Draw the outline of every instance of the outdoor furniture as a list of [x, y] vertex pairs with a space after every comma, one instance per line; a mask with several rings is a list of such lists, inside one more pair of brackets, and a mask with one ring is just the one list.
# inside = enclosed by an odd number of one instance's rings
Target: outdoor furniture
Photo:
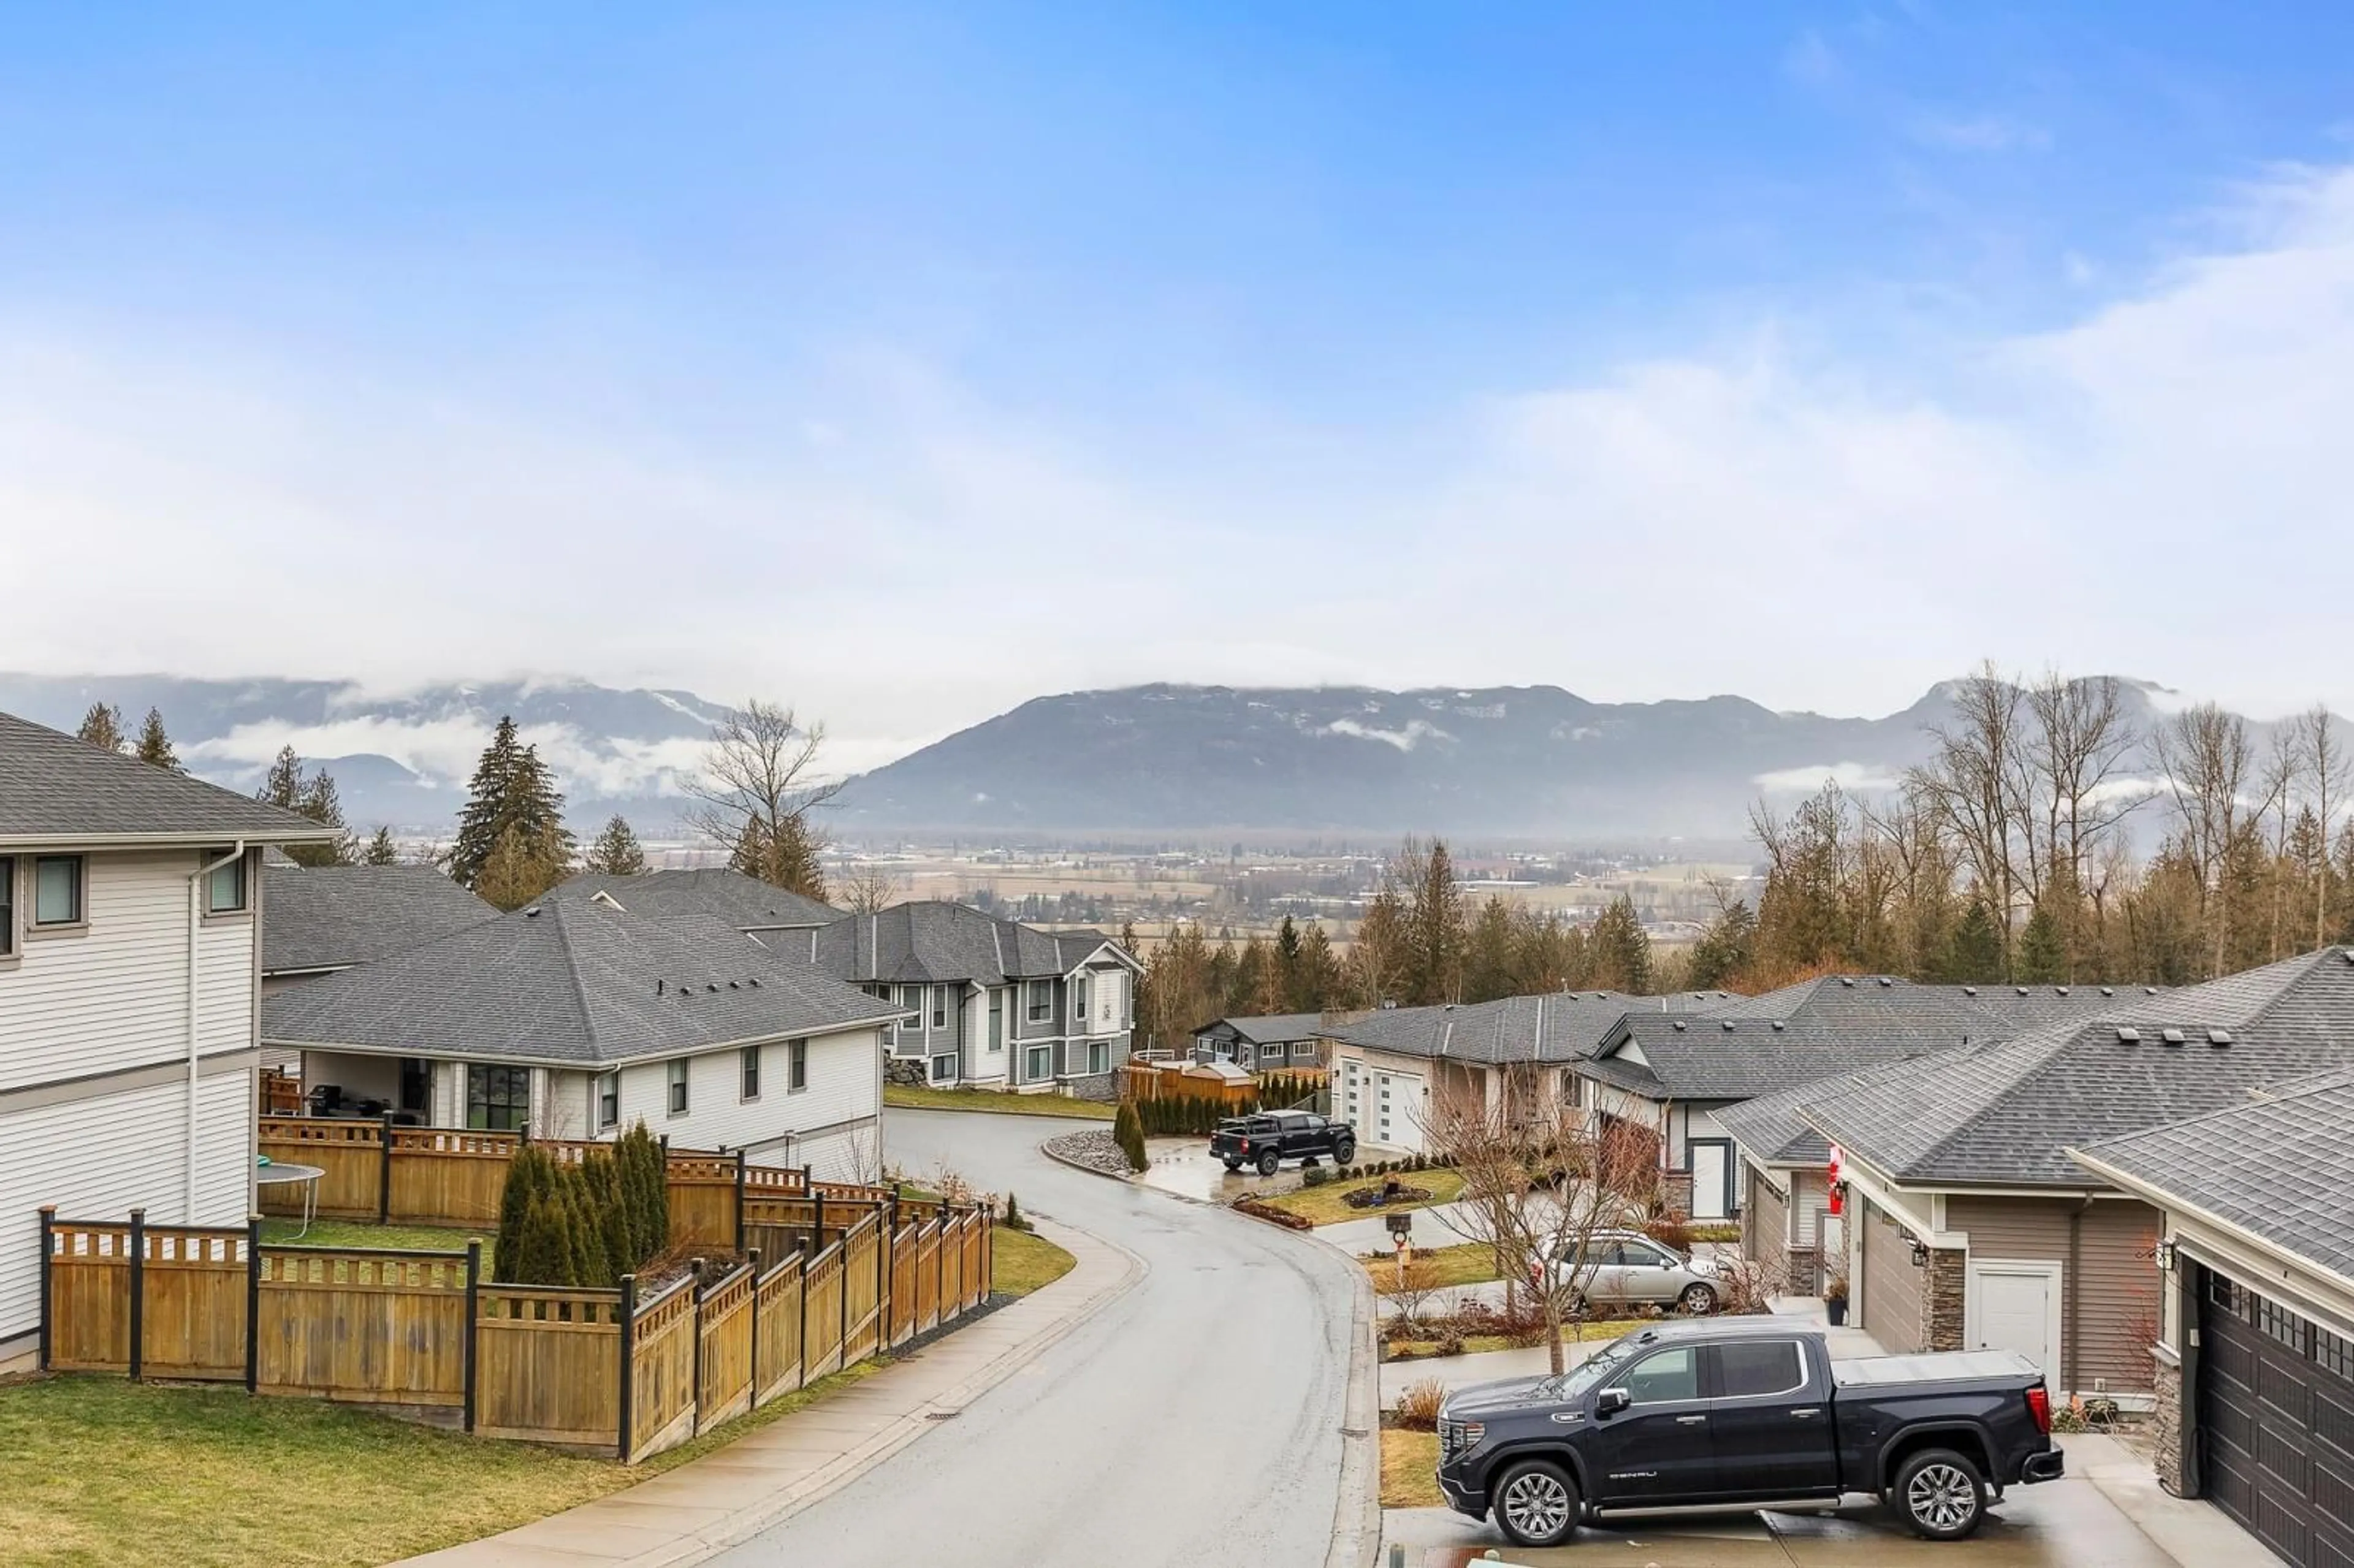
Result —
[[300, 1239], [306, 1234], [316, 1211], [318, 1184], [324, 1172], [323, 1168], [310, 1165], [271, 1162], [256, 1166], [254, 1180], [257, 1187], [295, 1183], [302, 1187], [302, 1224], [294, 1239]]

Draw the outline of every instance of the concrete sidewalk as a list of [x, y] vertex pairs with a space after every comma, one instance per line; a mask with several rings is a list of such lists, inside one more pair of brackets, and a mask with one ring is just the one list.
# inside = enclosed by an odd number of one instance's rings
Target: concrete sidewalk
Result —
[[1131, 1253], [1050, 1221], [1038, 1219], [1038, 1234], [1073, 1254], [1076, 1266], [1060, 1279], [818, 1403], [748, 1433], [742, 1439], [636, 1486], [499, 1535], [408, 1560], [445, 1568], [661, 1568], [695, 1563], [765, 1530], [846, 1484], [1002, 1382], [1143, 1277], [1147, 1266]]

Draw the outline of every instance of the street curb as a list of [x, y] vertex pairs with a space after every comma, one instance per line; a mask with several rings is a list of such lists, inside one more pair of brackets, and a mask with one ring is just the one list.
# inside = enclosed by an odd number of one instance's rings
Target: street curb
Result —
[[1333, 1523], [1333, 1542], [1325, 1560], [1325, 1568], [1374, 1568], [1382, 1534], [1379, 1498], [1379, 1392], [1374, 1292], [1370, 1273], [1359, 1268], [1353, 1294], [1348, 1383], [1344, 1404], [1340, 1487]]
[[1066, 1157], [1049, 1147], [1052, 1139], [1041, 1141], [1037, 1146], [1038, 1151], [1057, 1163], [1080, 1172], [1133, 1186], [1137, 1184], [1136, 1174], [1123, 1175], [1104, 1171]]

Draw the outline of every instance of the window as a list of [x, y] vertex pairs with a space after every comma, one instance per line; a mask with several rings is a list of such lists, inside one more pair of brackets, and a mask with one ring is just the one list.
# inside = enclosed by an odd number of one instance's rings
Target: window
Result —
[[1806, 1383], [1798, 1344], [1785, 1340], [1749, 1342], [1730, 1341], [1718, 1345], [1719, 1396], [1728, 1398], [1773, 1395], [1790, 1393]]
[[1005, 994], [1002, 988], [992, 988], [990, 991], [988, 1049], [993, 1053], [1003, 1049]]
[[1659, 1351], [1634, 1365], [1617, 1383], [1627, 1388], [1635, 1404], [1638, 1405], [1700, 1398], [1696, 1359], [1692, 1346]]
[[[244, 912], [248, 908], [244, 855], [239, 855], [211, 870], [207, 878], [206, 908], [207, 913], [217, 915]], [[228, 853], [228, 849], [204, 853], [203, 861], [208, 864]]]
[[527, 1068], [470, 1064], [467, 1068], [467, 1126], [475, 1129], [510, 1131], [525, 1129], [529, 1124], [531, 1070]]
[[808, 1081], [808, 1040], [797, 1039], [788, 1043], [788, 1092], [800, 1092], [806, 1089]]
[[667, 1104], [669, 1116], [685, 1115], [689, 1108], [688, 1060], [684, 1058], [671, 1060], [667, 1065]]
[[1071, 980], [1071, 1014], [1075, 1030], [1084, 1028], [1087, 1021], [1088, 980], [1085, 975], [1081, 975]]
[[15, 952], [16, 861], [13, 857], [0, 857], [0, 957], [9, 956]]
[[84, 918], [84, 859], [80, 855], [37, 857], [34, 863], [33, 924], [37, 927], [58, 927], [81, 924]]
[[949, 988], [945, 985], [931, 987], [931, 1028], [936, 1031], [945, 1030], [947, 1026], [947, 1010]]
[[1105, 1074], [1110, 1072], [1109, 1042], [1097, 1040], [1090, 1042], [1087, 1048], [1088, 1073], [1093, 1074]]
[[929, 1065], [929, 1080], [935, 1084], [953, 1082], [957, 1075], [958, 1057], [953, 1054], [932, 1056]]
[[1028, 982], [1027, 1000], [1027, 1018], [1032, 1023], [1050, 1021], [1053, 1014], [1053, 980], [1034, 980]]
[[600, 1131], [618, 1126], [620, 1077], [620, 1071], [616, 1070], [600, 1075], [597, 1081], [597, 1126]]
[[1024, 1081], [1034, 1082], [1044, 1080], [1051, 1075], [1051, 1049], [1044, 1045], [1030, 1047], [1025, 1055]]
[[923, 1028], [923, 1016], [926, 1007], [926, 987], [910, 985], [901, 988], [900, 1006], [917, 1016], [899, 1026], [910, 1033], [920, 1033]]
[[740, 1054], [741, 1087], [740, 1097], [743, 1101], [758, 1100], [760, 1091], [760, 1045], [755, 1044], [742, 1048]]

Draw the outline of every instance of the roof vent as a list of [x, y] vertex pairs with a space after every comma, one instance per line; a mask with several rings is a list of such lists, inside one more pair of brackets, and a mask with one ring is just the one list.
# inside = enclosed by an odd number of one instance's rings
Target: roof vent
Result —
[[664, 995], [666, 984], [665, 979], [657, 978], [657, 997]]
[[2158, 994], [2158, 988], [2154, 986], [2144, 986], [2144, 991], [2146, 995], [2154, 996]]
[[1841, 977], [1840, 982], [1843, 987], [1852, 989], [1856, 983], [1855, 980], [1850, 977]]
[[535, 918], [542, 913], [541, 906], [537, 905], [534, 905], [523, 910], [523, 914], [525, 918]]
[[2021, 997], [2029, 996], [2030, 992], [2030, 988], [2022, 985], [2015, 988], [2017, 994]]
[[746, 983], [751, 987], [756, 989], [760, 985], [758, 980], [755, 977], [748, 980]]
[[1772, 1022], [1770, 1027], [1775, 1032], [1781, 1032], [1785, 1030], [1786, 1026], [1784, 1022], [1776, 1020]]
[[2211, 1045], [2219, 1048], [2227, 1047], [2232, 1044], [2232, 1036], [2228, 1030], [2221, 1028], [2211, 1028], [2207, 1033], [2207, 1037]]
[[1894, 982], [1891, 977], [1881, 977], [1878, 983], [1883, 988], [1892, 988]]
[[1978, 988], [1974, 985], [1966, 985], [1962, 987], [1965, 995], [1975, 996], [1978, 994]]
[[2137, 1044], [2141, 1038], [2138, 1030], [2128, 1026], [2118, 1026], [2115, 1032], [2119, 1043], [2128, 1044]]
[[2054, 987], [2056, 995], [2066, 998], [2070, 993], [2070, 988], [2065, 986]]
[[1722, 1021], [1722, 1026], [1725, 1032], [1734, 1032], [1735, 1028], [1735, 1022], [1728, 1019]]
[[732, 990], [740, 989], [739, 982], [732, 980], [728, 982], [728, 988]]
[[706, 992], [716, 993], [718, 989], [716, 982], [706, 982]]
[[2107, 986], [2104, 986], [2100, 988], [2100, 994], [2105, 997], [2110, 997], [2114, 995], [2114, 989]]
[[1672, 1029], [1676, 1032], [1683, 1032], [1687, 1029], [1685, 1022], [1680, 1019], [1672, 1022]]
[[2160, 1034], [2164, 1044], [2169, 1046], [2180, 1046], [2184, 1044], [2186, 1037], [2184, 1032], [2178, 1028], [2165, 1028]]

